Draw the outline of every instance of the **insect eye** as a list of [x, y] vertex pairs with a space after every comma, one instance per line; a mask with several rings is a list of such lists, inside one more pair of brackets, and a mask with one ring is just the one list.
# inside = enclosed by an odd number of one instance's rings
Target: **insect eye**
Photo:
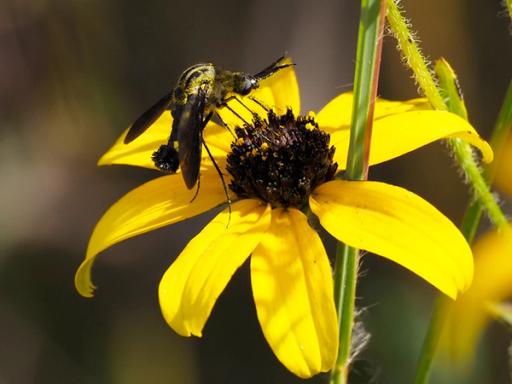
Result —
[[244, 96], [250, 93], [253, 89], [257, 88], [259, 84], [258, 83], [257, 79], [251, 76], [245, 76], [241, 81], [239, 85], [239, 87], [237, 91], [240, 95]]

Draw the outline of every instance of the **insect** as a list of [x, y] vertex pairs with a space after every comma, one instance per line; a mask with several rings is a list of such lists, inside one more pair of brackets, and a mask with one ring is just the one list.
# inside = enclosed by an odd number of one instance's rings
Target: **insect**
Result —
[[179, 78], [175, 87], [172, 91], [164, 96], [145, 112], [131, 125], [124, 140], [125, 144], [129, 143], [141, 135], [165, 111], [170, 110], [173, 120], [169, 141], [155, 152], [152, 157], [156, 167], [167, 173], [175, 173], [180, 168], [187, 188], [192, 189], [199, 179], [202, 146], [204, 146], [222, 180], [227, 197], [227, 191], [221, 171], [215, 162], [203, 138], [202, 134], [205, 127], [214, 114], [222, 121], [217, 112], [219, 108], [226, 107], [233, 113], [241, 118], [227, 103], [233, 99], [238, 100], [244, 107], [248, 109], [236, 96], [246, 96], [253, 90], [259, 87], [261, 81], [282, 69], [294, 65], [284, 60], [286, 56], [282, 56], [268, 67], [253, 75], [242, 72], [229, 71], [217, 68], [212, 63], [203, 63], [194, 65], [186, 69]]

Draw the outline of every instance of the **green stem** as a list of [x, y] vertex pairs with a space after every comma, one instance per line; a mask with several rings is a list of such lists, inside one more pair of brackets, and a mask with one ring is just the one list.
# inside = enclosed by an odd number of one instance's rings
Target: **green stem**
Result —
[[422, 349], [418, 360], [414, 382], [414, 384], [423, 384], [428, 382], [432, 362], [436, 352], [444, 322], [446, 305], [450, 304], [450, 299], [443, 295], [439, 295], [436, 300], [428, 330], [422, 345]]
[[[425, 337], [419, 359], [414, 384], [420, 384], [427, 383], [429, 376], [431, 366], [441, 334], [442, 327], [446, 317], [446, 312], [450, 309], [452, 302], [441, 294], [436, 300], [428, 331]], [[503, 148], [504, 141], [512, 129], [512, 81], [511, 81], [490, 140], [491, 144], [498, 158]], [[466, 239], [471, 244], [474, 238], [483, 210], [482, 205], [477, 201], [469, 203], [462, 225], [462, 232]], [[452, 93], [447, 92], [448, 99], [452, 106], [454, 112], [466, 110], [462, 106], [463, 102]], [[443, 81], [443, 77], [439, 75], [440, 81], [441, 89], [446, 90], [450, 83]], [[493, 171], [486, 172], [487, 177], [487, 181], [492, 182]], [[463, 114], [458, 113], [463, 117]]]
[[[356, 59], [353, 111], [349, 150], [345, 178], [352, 180], [365, 180], [367, 176], [374, 106], [377, 92], [383, 33], [386, 10], [386, 0], [362, 0]], [[340, 343], [336, 364], [331, 373], [330, 384], [342, 384], [347, 382], [350, 357], [352, 329], [354, 321], [355, 297], [359, 251], [342, 243], [337, 243], [334, 277], [335, 301], [338, 315]]]
[[[439, 77], [448, 100], [446, 104], [432, 75], [425, 60], [415, 42], [415, 38], [411, 33], [407, 22], [393, 0], [388, 0], [388, 21], [391, 29], [397, 39], [404, 58], [413, 71], [416, 80], [434, 108], [440, 110], [448, 110], [467, 118], [461, 95], [453, 91], [456, 79], [452, 72], [452, 83], [446, 81], [451, 78], [449, 65], [444, 74], [441, 70]], [[493, 196], [485, 179], [477, 163], [474, 158], [472, 148], [467, 144], [457, 139], [448, 140], [457, 160], [465, 172], [475, 194], [475, 201], [478, 201], [479, 207], [468, 208], [462, 228], [466, 239], [470, 242], [474, 236], [482, 213], [482, 209], [486, 210], [490, 218], [498, 228], [504, 228], [508, 226], [506, 218]], [[427, 334], [423, 344], [419, 359], [414, 384], [423, 384], [428, 382], [432, 362], [440, 337], [446, 309], [451, 305], [445, 297], [439, 297], [436, 302], [433, 314]], [[507, 105], [510, 112], [510, 103], [508, 95], [503, 105]], [[450, 92], [457, 95], [450, 100]]]
[[[442, 329], [446, 316], [446, 310], [451, 305], [451, 301], [444, 295], [439, 295], [435, 301], [434, 308], [428, 329], [423, 342], [421, 352], [418, 360], [414, 384], [420, 384], [428, 382], [431, 367], [438, 345]], [[437, 61], [435, 68], [439, 80], [440, 90], [446, 101], [449, 111], [467, 119], [467, 111], [462, 96], [459, 92], [459, 88], [456, 76], [449, 64], [443, 59]], [[464, 235], [468, 240], [470, 235], [463, 230]]]
[[380, 66], [384, 20], [386, 7], [385, 1], [373, 0], [361, 0], [361, 17], [359, 26], [358, 45], [357, 49], [354, 88], [354, 97], [352, 115], [352, 122], [346, 172], [345, 178], [353, 180], [363, 180], [367, 178], [369, 152], [373, 120], [373, 114], [378, 84], [378, 78]]
[[[484, 175], [487, 181], [491, 183], [494, 178], [495, 168], [494, 164], [499, 162], [500, 157], [502, 153], [505, 142], [512, 128], [512, 81], [510, 81], [505, 98], [498, 117], [497, 122], [490, 139], [490, 143], [495, 154], [496, 160], [491, 166], [486, 167]], [[480, 201], [476, 200], [469, 204], [466, 210], [462, 224], [462, 230], [469, 242], [472, 242], [475, 236], [483, 211], [483, 207]]]
[[506, 140], [512, 130], [512, 79], [509, 83], [503, 104], [500, 110], [496, 124], [490, 139], [490, 144], [494, 151], [495, 155], [497, 161], [485, 170], [490, 182], [494, 179], [494, 174], [495, 168], [494, 164], [498, 162], [503, 152]]
[[[413, 71], [415, 78], [423, 92], [427, 97], [434, 109], [447, 111], [448, 107], [440, 93], [435, 80], [430, 70], [415, 41], [415, 37], [410, 31], [408, 23], [401, 13], [394, 0], [387, 0], [388, 4], [388, 13], [387, 17], [390, 27], [398, 42], [405, 61]], [[449, 143], [454, 154], [460, 166], [464, 170], [469, 182], [473, 189], [475, 196], [481, 203], [485, 209], [493, 223], [499, 228], [503, 228], [508, 225], [506, 218], [491, 192], [481, 172], [477, 162], [475, 160], [471, 146], [459, 139], [450, 139]]]
[[471, 186], [478, 200], [485, 209], [494, 225], [500, 229], [502, 229], [508, 226], [507, 218], [501, 209], [490, 189], [488, 184], [484, 178], [480, 168], [473, 157], [473, 150], [470, 145], [459, 139], [450, 139], [449, 143], [459, 164], [464, 170]]
[[436, 83], [433, 78], [427, 62], [424, 58], [418, 46], [415, 41], [415, 37], [410, 31], [408, 21], [402, 15], [397, 5], [394, 0], [387, 0], [388, 4], [388, 10], [387, 19], [390, 28], [398, 42], [401, 53], [405, 62], [413, 71], [415, 79], [426, 97], [435, 109], [447, 110], [443, 99], [439, 93]]
[[355, 297], [359, 251], [342, 243], [338, 242], [336, 249], [336, 260], [334, 269], [335, 291], [335, 300], [339, 323], [339, 338], [340, 342], [336, 364], [331, 373], [330, 384], [339, 384], [347, 382], [350, 353], [351, 340], [355, 309]]

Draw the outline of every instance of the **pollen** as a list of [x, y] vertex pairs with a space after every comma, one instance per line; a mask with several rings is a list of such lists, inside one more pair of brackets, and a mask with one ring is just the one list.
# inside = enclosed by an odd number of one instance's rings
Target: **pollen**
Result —
[[314, 119], [314, 115], [302, 116], [295, 117], [290, 109], [283, 115], [277, 115], [273, 111], [269, 112], [266, 119], [256, 117], [251, 125], [236, 128], [235, 133], [237, 137], [231, 146], [231, 150], [227, 158], [227, 169], [233, 178], [229, 187], [240, 198], [257, 198], [269, 203], [274, 207], [295, 207], [300, 209], [306, 206], [310, 194], [318, 185], [333, 179], [337, 168], [337, 163], [332, 162], [335, 148], [329, 145], [330, 138], [328, 134], [320, 130]]

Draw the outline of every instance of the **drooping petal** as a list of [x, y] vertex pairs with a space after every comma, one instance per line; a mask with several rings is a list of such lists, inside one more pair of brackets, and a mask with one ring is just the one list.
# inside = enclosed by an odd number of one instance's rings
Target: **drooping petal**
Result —
[[[427, 110], [414, 111], [391, 115], [374, 120], [369, 162], [371, 166], [397, 157], [440, 139], [459, 138], [477, 147], [481, 151], [483, 162], [491, 162], [493, 158], [492, 150], [487, 142], [480, 138], [477, 132], [467, 121], [456, 115], [448, 112]], [[349, 143], [349, 130], [342, 129], [331, 134], [331, 144], [337, 147], [334, 158], [338, 163], [339, 169], [345, 169]]]
[[270, 223], [271, 211], [270, 207], [256, 200], [243, 200], [233, 204], [230, 216], [228, 208], [218, 215], [193, 239], [189, 243], [176, 260], [165, 273], [160, 283], [159, 290], [159, 299], [163, 315], [169, 325], [179, 334], [183, 336], [201, 336], [202, 330], [217, 299], [235, 272], [243, 263], [257, 245]]
[[[278, 71], [260, 82], [259, 88], [255, 89], [247, 96], [242, 96], [231, 94], [237, 98], [228, 102], [228, 106], [233, 110], [247, 122], [251, 123], [253, 119], [253, 113], [257, 114], [261, 117], [266, 119], [267, 115], [266, 108], [272, 109], [279, 114], [284, 114], [287, 108], [291, 108], [297, 116], [300, 112], [300, 99], [299, 88], [294, 68], [295, 67], [291, 66]], [[218, 111], [224, 121], [229, 127], [242, 126], [244, 122], [231, 111], [227, 108], [222, 108]], [[282, 63], [291, 63], [290, 58]], [[264, 108], [257, 103], [260, 102], [265, 108]]]
[[[378, 99], [375, 105], [374, 120], [372, 135], [372, 144], [370, 150], [370, 165], [381, 163], [409, 152], [435, 141], [446, 138], [460, 138], [475, 146], [481, 151], [484, 162], [492, 162], [493, 154], [489, 144], [481, 139], [476, 131], [468, 122], [456, 115], [448, 112], [438, 111], [433, 111], [425, 98], [418, 98], [405, 101], [391, 101], [383, 99]], [[350, 128], [352, 112], [353, 95], [350, 91], [339, 95], [330, 102], [316, 115], [316, 121], [322, 129], [331, 134], [331, 144], [336, 147], [335, 159], [338, 163], [339, 169], [345, 169], [349, 143]]]
[[89, 241], [85, 260], [81, 264], [75, 275], [75, 286], [79, 293], [86, 297], [92, 297], [94, 286], [91, 280], [91, 268], [98, 253], [115, 244], [127, 239], [183, 220], [199, 214], [225, 202], [226, 198], [221, 184], [215, 171], [201, 173], [201, 186], [197, 197], [191, 202], [196, 192], [195, 189], [188, 190], [179, 174], [162, 177], [152, 180], [133, 190], [127, 194], [110, 207], [97, 224]]
[[288, 369], [300, 377], [305, 378], [332, 369], [336, 358], [338, 341], [337, 318], [334, 303], [332, 273], [324, 247], [317, 233], [310, 227], [304, 214], [295, 209], [274, 209], [272, 213], [272, 224], [251, 257], [251, 276], [253, 292], [258, 318], [266, 339], [277, 357]]
[[[107, 165], [118, 164], [136, 166], [155, 169], [152, 159], [152, 154], [162, 145], [168, 142], [173, 121], [170, 112], [165, 111], [144, 133], [128, 144], [124, 144], [124, 139], [129, 129], [125, 130], [114, 144], [98, 161], [98, 165]], [[209, 122], [203, 132], [204, 137], [214, 157], [220, 157], [225, 156], [230, 144], [232, 137], [226, 129], [212, 122]], [[208, 154], [203, 150], [202, 157], [208, 161]]]
[[456, 298], [458, 293], [466, 290], [471, 283], [473, 272], [472, 253], [466, 241], [454, 224], [433, 206], [418, 196], [402, 188], [379, 182], [335, 180], [319, 186], [310, 197], [310, 207], [319, 218], [322, 225], [329, 233], [339, 240], [355, 248], [366, 250], [394, 261], [415, 273], [452, 298]]
[[497, 309], [496, 304], [490, 305], [495, 302], [499, 302], [512, 296], [512, 232], [509, 228], [498, 232], [494, 230], [479, 238], [473, 247], [475, 259], [475, 276], [472, 287], [456, 301], [451, 309], [447, 320], [444, 338], [445, 352], [449, 352], [449, 358], [463, 364], [469, 364], [474, 356], [477, 344], [483, 330], [490, 318], [489, 309]]
[[[316, 120], [320, 127], [330, 134], [339, 130], [350, 130], [352, 114], [353, 92], [347, 92], [341, 94], [333, 99], [325, 106], [321, 110], [316, 116]], [[412, 99], [405, 101], [394, 101], [378, 98], [375, 103], [374, 118], [375, 119], [410, 111], [431, 109], [427, 99], [423, 98]]]

